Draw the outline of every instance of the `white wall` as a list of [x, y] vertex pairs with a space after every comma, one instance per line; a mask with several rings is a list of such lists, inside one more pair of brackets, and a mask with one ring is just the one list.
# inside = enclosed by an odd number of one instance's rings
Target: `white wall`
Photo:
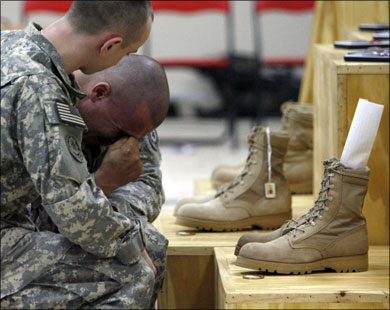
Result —
[[[208, 13], [201, 16], [191, 16], [187, 15], [179, 16], [168, 13], [157, 13], [155, 17], [151, 38], [152, 44], [152, 56], [157, 58], [162, 57], [209, 55], [219, 55], [225, 50], [226, 38], [223, 18], [215, 13]], [[260, 19], [262, 39], [262, 52], [265, 58], [289, 56], [298, 57], [305, 57], [311, 32], [312, 16], [311, 12], [292, 14], [280, 12], [265, 12]], [[211, 106], [217, 104], [219, 100], [217, 95], [207, 79], [200, 75], [196, 71], [188, 69], [168, 69], [167, 73], [170, 85], [172, 98]], [[235, 52], [251, 55], [254, 48], [251, 15], [253, 1], [231, 1], [234, 15], [235, 27]], [[7, 21], [17, 25], [20, 21], [21, 1], [1, 1], [1, 9], [2, 23]], [[52, 14], [35, 14], [28, 19], [44, 25], [56, 19], [58, 15]]]

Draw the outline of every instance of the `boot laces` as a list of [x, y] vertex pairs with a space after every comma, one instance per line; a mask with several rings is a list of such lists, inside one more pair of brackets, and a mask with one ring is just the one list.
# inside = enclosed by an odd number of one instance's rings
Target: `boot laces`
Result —
[[233, 190], [236, 186], [245, 184], [244, 179], [245, 175], [252, 175], [250, 167], [257, 164], [258, 162], [254, 157], [256, 153], [260, 151], [256, 143], [255, 139], [258, 132], [261, 128], [259, 127], [254, 127], [248, 136], [249, 151], [244, 168], [240, 174], [234, 178], [231, 182], [226, 184], [222, 186], [217, 190], [216, 197], [221, 195], [227, 192], [233, 193]]
[[335, 175], [334, 171], [342, 164], [338, 161], [329, 160], [324, 162], [324, 166], [325, 166], [323, 178], [321, 182], [321, 187], [319, 192], [318, 197], [313, 206], [306, 214], [296, 219], [293, 219], [287, 222], [287, 227], [291, 226], [294, 239], [297, 231], [305, 232], [303, 228], [299, 227], [302, 226], [308, 225], [316, 226], [316, 218], [320, 220], [323, 218], [322, 211], [328, 212], [329, 208], [326, 203], [333, 200], [333, 197], [329, 195], [329, 190], [334, 188], [334, 184], [330, 184], [330, 178]]

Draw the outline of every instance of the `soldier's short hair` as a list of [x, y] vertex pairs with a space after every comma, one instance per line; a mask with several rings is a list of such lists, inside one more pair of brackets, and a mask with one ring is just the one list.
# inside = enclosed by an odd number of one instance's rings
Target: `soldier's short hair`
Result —
[[98, 34], [104, 31], [119, 31], [123, 36], [123, 41], [122, 46], [125, 47], [132, 41], [138, 40], [141, 34], [140, 30], [145, 26], [146, 22], [149, 17], [153, 18], [153, 10], [150, 1], [135, 1], [131, 0], [123, 1], [113, 1], [107, 0], [105, 1], [74, 1], [66, 15], [72, 26], [78, 32], [88, 34]]

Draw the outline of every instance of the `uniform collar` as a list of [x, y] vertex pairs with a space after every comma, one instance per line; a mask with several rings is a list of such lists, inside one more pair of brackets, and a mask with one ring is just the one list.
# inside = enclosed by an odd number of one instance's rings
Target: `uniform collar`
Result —
[[26, 36], [36, 43], [43, 52], [49, 56], [57, 72], [55, 73], [65, 84], [70, 93], [79, 99], [85, 98], [86, 94], [82, 92], [80, 88], [73, 75], [74, 74], [68, 75], [64, 67], [61, 57], [53, 45], [46, 37], [41, 34], [42, 27], [35, 23], [30, 23], [25, 30]]

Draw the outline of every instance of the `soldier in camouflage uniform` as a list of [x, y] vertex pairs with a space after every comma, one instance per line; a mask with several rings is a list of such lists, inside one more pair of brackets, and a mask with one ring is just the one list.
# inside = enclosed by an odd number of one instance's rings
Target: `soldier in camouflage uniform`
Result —
[[[164, 70], [158, 62], [146, 56], [136, 55], [130, 55], [122, 59], [118, 65], [92, 75], [85, 75], [78, 71], [74, 74], [80, 83], [81, 90], [88, 95], [78, 103], [81, 115], [92, 132], [84, 134], [82, 149], [87, 161], [89, 173], [93, 173], [98, 170], [108, 149], [107, 144], [121, 137], [122, 133], [112, 132], [112, 124], [105, 125], [104, 116], [112, 117], [115, 121], [115, 128], [120, 124], [125, 126], [127, 132], [142, 136], [142, 131], [149, 127], [147, 122], [143, 121], [141, 126], [139, 120], [146, 117], [133, 112], [140, 110], [137, 105], [142, 104], [144, 113], [147, 107], [151, 110], [156, 110], [166, 114], [169, 103], [169, 91], [167, 79]], [[143, 174], [133, 181], [114, 190], [108, 197], [115, 208], [122, 214], [130, 218], [137, 217], [143, 225], [145, 240], [145, 247], [157, 270], [155, 288], [152, 302], [153, 304], [162, 286], [166, 264], [166, 255], [168, 240], [151, 224], [158, 216], [165, 198], [161, 180], [161, 172], [159, 168], [161, 157], [159, 149], [157, 132], [155, 130], [145, 137], [138, 139], [139, 152], [143, 165]], [[51, 222], [43, 208], [38, 206], [39, 215], [36, 222], [42, 230], [58, 231]], [[105, 116], [101, 115], [97, 106], [105, 107], [111, 105], [115, 99], [116, 105], [122, 108], [120, 114], [111, 114], [112, 109], [104, 109]], [[94, 111], [89, 107], [95, 106]]]
[[[109, 181], [100, 178], [97, 173], [89, 174], [81, 148], [81, 140], [85, 124], [74, 106], [83, 96], [70, 73], [79, 68], [85, 73], [90, 74], [114, 65], [126, 54], [135, 51], [149, 36], [152, 19], [150, 3], [146, 1], [74, 1], [70, 10], [63, 18], [48, 26], [43, 32], [37, 24], [31, 24], [23, 31], [1, 32], [2, 61], [1, 76], [1, 308], [97, 308], [102, 309], [147, 308], [150, 304], [154, 283], [154, 275], [146, 260], [140, 258], [145, 255], [141, 224], [136, 218], [131, 219], [117, 212], [106, 196], [116, 188], [129, 182], [127, 174], [137, 161], [138, 153], [130, 154], [136, 144], [134, 138], [122, 139], [110, 147], [99, 171], [108, 173]], [[60, 233], [45, 231], [41, 232], [32, 221], [30, 204], [40, 196], [43, 206]], [[114, 167], [117, 160], [122, 163], [121, 167]]]

